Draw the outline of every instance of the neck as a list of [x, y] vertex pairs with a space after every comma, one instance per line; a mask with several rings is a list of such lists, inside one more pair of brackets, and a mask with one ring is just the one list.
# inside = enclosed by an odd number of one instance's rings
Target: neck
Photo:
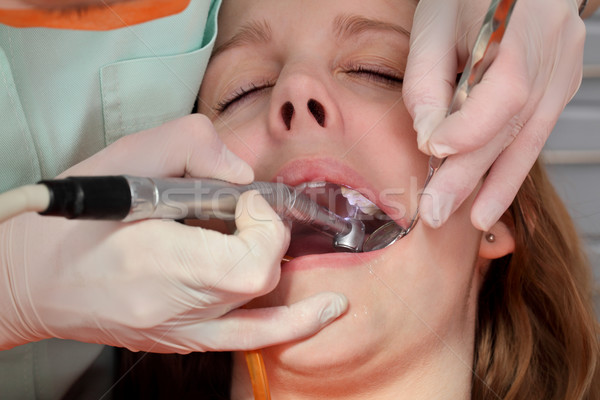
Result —
[[[419, 354], [417, 359], [413, 356], [411, 361], [399, 361], [394, 365], [388, 365], [381, 368], [380, 359], [353, 365], [346, 369], [338, 367], [331, 370], [319, 368], [312, 373], [297, 371], [282, 365], [278, 365], [277, 360], [271, 359], [269, 351], [265, 352], [265, 361], [271, 394], [274, 399], [292, 399], [296, 400], [320, 398], [352, 400], [353, 399], [392, 399], [396, 400], [409, 399], [413, 400], [426, 399], [454, 400], [458, 399], [469, 400], [472, 374], [472, 340], [467, 343], [445, 344], [427, 354]], [[243, 353], [236, 353], [234, 357], [234, 365], [232, 385], [232, 400], [253, 400], [252, 389]]]

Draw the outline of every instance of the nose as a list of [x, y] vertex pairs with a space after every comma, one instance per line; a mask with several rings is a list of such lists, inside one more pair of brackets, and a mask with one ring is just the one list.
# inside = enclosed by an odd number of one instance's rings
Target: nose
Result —
[[[326, 121], [326, 114], [324, 106], [317, 100], [310, 98], [307, 103], [306, 107], [308, 111], [312, 116], [315, 120], [318, 125], [324, 128]], [[286, 101], [281, 107], [280, 114], [287, 131], [291, 130], [291, 126], [295, 111], [295, 108], [292, 102]]]
[[340, 118], [336, 103], [327, 89], [323, 79], [311, 73], [296, 71], [280, 76], [273, 90], [269, 117], [271, 130], [276, 135], [280, 134], [287, 135], [296, 131], [320, 131], [333, 128], [338, 124]]

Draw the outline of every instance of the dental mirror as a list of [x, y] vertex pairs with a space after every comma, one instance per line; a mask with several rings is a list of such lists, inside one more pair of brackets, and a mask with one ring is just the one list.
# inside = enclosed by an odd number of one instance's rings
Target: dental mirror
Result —
[[363, 252], [369, 252], [385, 248], [394, 243], [408, 233], [408, 229], [404, 229], [391, 220], [373, 232], [365, 241], [363, 245]]

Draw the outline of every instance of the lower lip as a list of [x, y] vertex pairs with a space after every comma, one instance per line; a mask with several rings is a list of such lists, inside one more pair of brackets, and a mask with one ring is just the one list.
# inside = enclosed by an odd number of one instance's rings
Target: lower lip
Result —
[[287, 262], [282, 263], [282, 273], [295, 271], [310, 270], [322, 268], [345, 268], [358, 266], [366, 264], [370, 262], [381, 255], [386, 249], [379, 250], [366, 253], [332, 253], [308, 255], [301, 256], [294, 258]]

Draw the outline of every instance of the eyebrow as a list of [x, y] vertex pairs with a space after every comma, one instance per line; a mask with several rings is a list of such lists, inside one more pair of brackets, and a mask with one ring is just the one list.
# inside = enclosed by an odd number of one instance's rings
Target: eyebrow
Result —
[[[376, 30], [381, 31], [395, 32], [410, 37], [410, 32], [401, 26], [391, 23], [355, 15], [342, 14], [336, 17], [333, 22], [332, 30], [337, 38], [343, 40], [362, 34], [364, 32]], [[269, 24], [265, 19], [258, 21], [252, 21], [242, 27], [228, 40], [214, 49], [211, 57], [213, 57], [231, 48], [237, 47], [248, 44], [268, 44], [272, 39], [272, 30]]]
[[333, 31], [339, 39], [347, 39], [353, 36], [359, 35], [365, 32], [374, 30], [395, 32], [410, 37], [410, 32], [406, 29], [399, 25], [379, 20], [371, 19], [356, 15], [351, 15], [343, 14], [335, 18], [333, 24]]
[[212, 58], [228, 49], [241, 46], [245, 44], [260, 43], [269, 43], [272, 38], [272, 31], [269, 24], [265, 19], [260, 21], [252, 21], [245, 25], [228, 40], [214, 49], [212, 53]]

